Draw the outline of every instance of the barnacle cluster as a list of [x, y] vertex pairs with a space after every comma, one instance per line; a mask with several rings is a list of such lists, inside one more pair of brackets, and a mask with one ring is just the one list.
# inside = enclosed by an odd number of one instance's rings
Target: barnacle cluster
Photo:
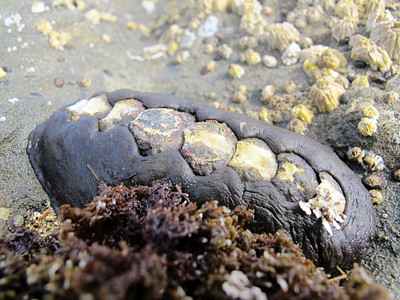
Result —
[[362, 149], [359, 147], [351, 147], [347, 152], [347, 158], [352, 161], [356, 162], [371, 171], [377, 172], [382, 171], [385, 167], [385, 165], [382, 157], [374, 152], [370, 150], [366, 150]]
[[352, 48], [351, 53], [351, 58], [354, 60], [359, 60], [363, 61], [369, 65], [370, 65], [373, 70], [380, 70], [383, 72], [389, 71], [392, 62], [387, 52], [373, 42], [369, 39], [360, 35], [353, 35], [350, 39], [349, 44]]
[[346, 202], [343, 193], [328, 180], [323, 179], [316, 189], [317, 195], [316, 197], [311, 199], [307, 202], [300, 201], [299, 204], [300, 208], [309, 215], [314, 214], [317, 218], [322, 220], [322, 224], [332, 237], [333, 233], [331, 227], [332, 224], [337, 230], [341, 230], [341, 225], [346, 217], [344, 214], [345, 206]]
[[311, 87], [310, 94], [311, 99], [318, 108], [319, 112], [331, 111], [335, 109], [339, 104], [340, 97], [345, 93], [346, 89], [343, 85], [335, 80], [328, 76], [325, 76], [319, 79], [318, 79], [316, 83]]
[[9, 238], [0, 241], [0, 299], [28, 298], [47, 299], [186, 299], [190, 298], [201, 299], [209, 298], [220, 299], [257, 299], [390, 299], [388, 292], [374, 282], [366, 270], [356, 265], [344, 286], [339, 286], [339, 280], [328, 278], [327, 274], [304, 257], [299, 246], [294, 244], [286, 234], [280, 231], [273, 235], [257, 234], [243, 228], [246, 221], [252, 218], [252, 212], [240, 206], [232, 211], [214, 202], [208, 202], [200, 206], [190, 202], [186, 194], [182, 193], [179, 188], [166, 184], [156, 183], [152, 186], [129, 187], [119, 186], [112, 188], [105, 185], [99, 186], [100, 194], [85, 209], [73, 208], [68, 205], [62, 206], [60, 212], [61, 226], [45, 237], [35, 229], [23, 228]]
[[49, 44], [55, 49], [62, 50], [64, 50], [64, 46], [68, 43], [71, 38], [71, 34], [64, 32], [60, 32], [53, 30], [53, 26], [52, 25], [49, 21], [42, 19], [36, 26], [37, 31], [41, 32], [42, 33], [46, 36], [47, 36], [49, 40]]
[[365, 107], [363, 111], [364, 116], [358, 124], [358, 128], [361, 134], [365, 136], [370, 136], [374, 134], [377, 131], [378, 127], [379, 111], [372, 105], [368, 105], [370, 106]]

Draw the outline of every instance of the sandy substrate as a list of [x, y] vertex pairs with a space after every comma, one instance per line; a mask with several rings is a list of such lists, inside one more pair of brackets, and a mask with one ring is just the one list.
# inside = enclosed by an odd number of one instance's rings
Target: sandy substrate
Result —
[[[121, 88], [172, 93], [183, 99], [202, 101], [231, 110], [237, 110], [256, 117], [263, 106], [268, 107], [271, 116], [279, 108], [261, 103], [261, 91], [265, 85], [272, 84], [276, 86], [275, 94], [293, 96], [292, 101], [308, 103], [309, 89], [313, 83], [303, 70], [303, 64], [299, 62], [289, 66], [281, 64], [281, 52], [262, 45], [257, 48], [261, 55], [269, 54], [278, 58], [279, 63], [276, 68], [266, 68], [262, 62], [255, 65], [240, 62], [240, 53], [245, 51], [238, 46], [238, 39], [245, 35], [240, 27], [240, 15], [233, 13], [213, 12], [218, 19], [218, 33], [205, 39], [197, 36], [187, 50], [191, 55], [181, 64], [175, 64], [176, 54], [169, 54], [165, 51], [155, 51], [154, 57], [160, 54], [160, 58], [143, 60], [145, 47], [159, 44], [167, 30], [164, 23], [145, 38], [139, 29], [133, 30], [127, 27], [128, 21], [151, 26], [153, 20], [167, 10], [169, 1], [159, 1], [153, 14], [147, 14], [140, 1], [115, 1], [99, 0], [87, 2], [85, 9], [71, 9], [66, 6], [52, 7], [53, 0], [44, 1], [43, 12], [31, 13], [33, 1], [10, 1], [0, 0], [0, 67], [7, 73], [0, 81], [0, 235], [11, 232], [23, 224], [32, 211], [41, 210], [46, 206], [48, 200], [30, 166], [25, 150], [28, 135], [33, 128], [44, 120], [56, 109], [102, 90], [110, 91]], [[345, 159], [347, 150], [352, 147], [370, 150], [383, 157], [386, 167], [380, 173], [387, 181], [387, 185], [383, 190], [383, 201], [375, 206], [378, 229], [378, 234], [369, 254], [362, 264], [376, 276], [377, 280], [389, 289], [398, 298], [400, 294], [400, 245], [399, 238], [400, 226], [399, 183], [394, 180], [392, 174], [400, 168], [398, 160], [400, 138], [396, 139], [400, 132], [398, 117], [400, 106], [399, 101], [390, 102], [385, 95], [385, 85], [394, 75], [372, 70], [369, 66], [358, 68], [350, 58], [350, 49], [347, 43], [339, 43], [332, 38], [328, 26], [305, 26], [303, 32], [311, 36], [315, 44], [322, 43], [340, 51], [348, 58], [347, 77], [352, 79], [361, 74], [369, 76], [371, 88], [349, 88], [339, 107], [332, 112], [316, 113], [305, 133], [332, 148]], [[358, 104], [371, 99], [380, 113], [377, 133], [371, 136], [363, 136], [356, 127], [362, 116]], [[71, 37], [62, 50], [51, 47], [48, 37], [38, 31], [35, 27], [42, 19], [51, 22], [54, 31], [68, 33]], [[272, 1], [264, 1], [264, 6], [270, 5], [274, 13], [266, 19], [270, 22], [281, 22], [296, 5], [296, 1], [282, 1], [279, 5]], [[232, 46], [233, 52], [229, 59], [223, 59], [215, 54], [206, 54], [204, 44], [226, 44]], [[191, 12], [198, 12], [198, 4], [187, 1], [177, 16], [178, 24], [187, 24]], [[84, 15], [91, 9], [112, 14], [115, 19], [105, 17], [97, 23]], [[245, 68], [245, 74], [240, 78], [232, 78], [229, 74], [230, 63], [238, 63]], [[293, 118], [290, 113], [279, 111], [280, 118], [270, 118], [278, 125], [286, 127]], [[246, 102], [234, 103], [234, 95], [242, 84], [247, 88]], [[372, 173], [356, 163], [349, 163], [350, 167], [361, 176]], [[206, 75], [202, 69], [211, 60], [217, 61], [219, 67]], [[88, 79], [92, 82], [87, 86], [81, 81]], [[359, 26], [360, 33], [365, 33], [364, 28]], [[288, 83], [295, 83], [292, 91]]]

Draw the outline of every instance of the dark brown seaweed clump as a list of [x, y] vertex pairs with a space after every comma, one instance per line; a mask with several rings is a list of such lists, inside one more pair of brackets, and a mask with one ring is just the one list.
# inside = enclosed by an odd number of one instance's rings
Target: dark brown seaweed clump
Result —
[[105, 185], [100, 187], [100, 194], [84, 209], [75, 208], [65, 205], [60, 208], [60, 224], [53, 233], [48, 230], [49, 213], [32, 221], [29, 226], [20, 230], [12, 236], [0, 242], [0, 299], [32, 298], [43, 299], [186, 299], [190, 297], [196, 299], [390, 299], [388, 293], [374, 282], [366, 270], [356, 266], [343, 286], [339, 286], [339, 280], [329, 280], [326, 274], [303, 255], [299, 246], [293, 243], [287, 234], [281, 231], [274, 235], [256, 234], [242, 227], [245, 222], [253, 217], [252, 211], [240, 206], [232, 211], [214, 202], [204, 203], [201, 207], [189, 201], [188, 196], [170, 185], [157, 183], [150, 187], [130, 187], [120, 186], [112, 188]]

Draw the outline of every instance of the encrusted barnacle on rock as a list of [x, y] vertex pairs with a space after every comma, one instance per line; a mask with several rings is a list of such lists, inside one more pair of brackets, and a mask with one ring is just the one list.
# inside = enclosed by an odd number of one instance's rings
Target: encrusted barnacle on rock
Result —
[[322, 52], [318, 59], [318, 64], [320, 68], [326, 67], [336, 71], [344, 73], [345, 72], [345, 68], [347, 64], [347, 60], [343, 54], [339, 51], [335, 49], [331, 48], [328, 48]]
[[385, 10], [383, 11], [377, 11], [371, 12], [368, 16], [367, 26], [366, 27], [368, 31], [370, 31], [377, 25], [383, 22], [394, 22], [396, 21], [392, 14], [391, 14], [390, 10]]
[[354, 0], [339, 0], [335, 7], [335, 14], [340, 18], [351, 18], [358, 19], [359, 14], [359, 10], [357, 4], [352, 1]]
[[339, 104], [339, 100], [341, 96], [345, 93], [346, 89], [343, 85], [335, 81], [331, 77], [325, 76], [320, 79], [311, 87], [310, 94], [310, 99], [317, 105], [319, 112], [331, 111], [335, 109]]
[[364, 117], [359, 121], [359, 122], [357, 127], [360, 133], [365, 136], [370, 136], [374, 134], [377, 130], [378, 129], [377, 120], [372, 118]]
[[309, 215], [314, 214], [317, 218], [322, 220], [322, 224], [331, 236], [333, 235], [331, 225], [335, 227], [337, 230], [341, 230], [341, 224], [343, 224], [346, 217], [344, 213], [346, 201], [344, 196], [341, 192], [336, 189], [332, 183], [327, 180], [323, 180], [318, 186], [316, 190], [317, 196], [311, 199], [307, 202], [300, 201], [299, 204], [300, 208]]
[[311, 124], [312, 118], [314, 117], [314, 113], [308, 108], [303, 104], [299, 104], [301, 105], [294, 106], [291, 112], [292, 115], [297, 118], [301, 120], [305, 123], [307, 124]]
[[266, 42], [272, 49], [276, 49], [282, 52], [289, 47], [292, 42], [299, 42], [300, 38], [300, 33], [292, 24], [287, 22], [281, 23], [275, 23], [268, 26], [266, 32]]
[[[83, 208], [96, 194], [98, 185], [104, 183], [115, 186], [124, 183], [130, 185], [150, 185], [155, 181], [168, 181], [181, 186], [183, 192], [189, 194], [191, 200], [200, 203], [213, 200], [229, 207], [243, 205], [255, 210], [255, 218], [248, 226], [259, 232], [275, 232], [279, 229], [286, 229], [291, 235], [295, 242], [300, 244], [307, 256], [321, 266], [331, 269], [338, 265], [346, 268], [362, 256], [375, 231], [374, 217], [370, 195], [356, 175], [329, 149], [306, 137], [239, 114], [222, 111], [197, 102], [180, 100], [170, 95], [153, 93], [145, 93], [129, 90], [121, 90], [111, 93], [102, 93], [85, 102], [71, 105], [56, 112], [30, 134], [27, 150], [32, 166], [43, 187], [50, 197], [51, 203], [56, 211], [65, 203]], [[98, 124], [117, 103], [133, 98], [142, 104], [144, 109], [136, 115], [132, 114], [128, 120], [120, 114], [121, 121], [114, 120], [111, 126], [100, 132]], [[309, 204], [311, 209], [321, 213], [321, 219], [332, 227], [330, 232], [325, 231], [323, 224], [314, 217], [307, 216], [298, 206], [301, 201]], [[323, 198], [330, 199], [330, 192], [325, 192], [326, 181], [341, 191], [346, 203], [334, 201], [322, 202]], [[97, 113], [80, 115], [80, 109], [86, 112], [86, 104], [94, 99], [104, 99], [98, 103], [100, 108], [110, 106], [106, 111], [93, 109]], [[191, 163], [192, 159], [201, 163], [209, 166], [198, 170], [196, 163]], [[199, 147], [196, 140], [202, 140]], [[191, 138], [194, 131], [194, 136], [202, 139]], [[82, 117], [72, 119], [73, 115]], [[347, 216], [344, 220], [342, 214]]]
[[390, 58], [396, 61], [400, 61], [400, 23], [392, 21], [382, 22], [376, 25], [371, 29], [370, 36], [370, 40], [372, 41], [387, 52]]
[[351, 47], [351, 59], [356, 60], [360, 60], [370, 65], [373, 70], [381, 70], [383, 73], [389, 70], [392, 63], [391, 59], [386, 51], [379, 47], [373, 42], [369, 39], [360, 35], [353, 35], [350, 39], [349, 44]]
[[357, 31], [357, 21], [359, 20], [352, 18], [347, 17], [339, 19], [334, 19], [333, 24], [331, 31], [332, 32], [332, 36], [336, 41], [340, 41], [350, 37]]

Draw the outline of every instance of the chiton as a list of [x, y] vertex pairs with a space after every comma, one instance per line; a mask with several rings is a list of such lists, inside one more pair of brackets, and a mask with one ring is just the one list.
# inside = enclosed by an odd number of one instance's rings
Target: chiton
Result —
[[338, 266], [346, 268], [363, 256], [375, 232], [374, 214], [370, 195], [359, 179], [330, 149], [307, 137], [250, 118], [244, 115], [222, 111], [193, 101], [182, 101], [168, 94], [148, 93], [129, 90], [120, 90], [110, 93], [99, 93], [87, 100], [81, 100], [56, 112], [30, 133], [27, 151], [34, 170], [56, 211], [63, 204], [84, 207], [97, 193], [97, 186], [102, 182], [111, 185], [149, 185], [158, 179], [180, 185], [192, 200], [201, 203], [212, 199], [231, 208], [241, 204], [255, 210], [255, 219], [249, 226], [253, 231], [273, 233], [284, 228], [302, 248], [305, 254], [317, 264], [330, 270]]

